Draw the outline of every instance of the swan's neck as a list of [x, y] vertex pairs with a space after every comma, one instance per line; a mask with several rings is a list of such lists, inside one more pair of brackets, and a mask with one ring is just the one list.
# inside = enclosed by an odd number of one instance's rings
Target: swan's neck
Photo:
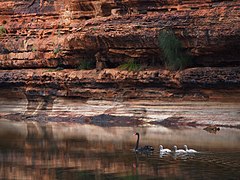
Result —
[[177, 151], [177, 147], [175, 145], [174, 150], [175, 153]]
[[137, 150], [139, 145], [139, 134], [137, 134], [137, 140], [135, 150]]

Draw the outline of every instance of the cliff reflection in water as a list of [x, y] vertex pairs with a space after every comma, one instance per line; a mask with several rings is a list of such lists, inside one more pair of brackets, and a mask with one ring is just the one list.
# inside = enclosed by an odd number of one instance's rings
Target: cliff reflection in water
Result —
[[[204, 173], [206, 163], [217, 163], [213, 160], [217, 158], [221, 165], [226, 164], [227, 168], [231, 168], [230, 173], [239, 167], [239, 154], [240, 148], [238, 145], [240, 137], [239, 130], [223, 129], [216, 134], [210, 134], [204, 130], [195, 128], [185, 129], [170, 129], [162, 127], [135, 128], [133, 127], [111, 127], [111, 128], [87, 125], [60, 123], [53, 123], [41, 124], [34, 122], [14, 122], [1, 119], [0, 124], [1, 129], [0, 134], [0, 179], [59, 179], [98, 178], [127, 177], [125, 176], [133, 177], [137, 176], [146, 177], [154, 177], [158, 176], [165, 177], [191, 177], [196, 174], [195, 171], [200, 170]], [[131, 135], [138, 130], [141, 134], [141, 144], [151, 144], [157, 149], [160, 143], [167, 147], [172, 147], [173, 144], [180, 146], [187, 144], [191, 147], [199, 150], [205, 153], [187, 159], [190, 163], [194, 166], [190, 169], [185, 160], [180, 162], [170, 156], [161, 159], [157, 152], [148, 157], [141, 155], [137, 155], [131, 150], [135, 144], [135, 137]], [[219, 155], [224, 151], [230, 154], [227, 158], [227, 162]], [[223, 169], [217, 169], [220, 165], [212, 166], [212, 171], [222, 171]], [[236, 155], [231, 154], [236, 152]]]

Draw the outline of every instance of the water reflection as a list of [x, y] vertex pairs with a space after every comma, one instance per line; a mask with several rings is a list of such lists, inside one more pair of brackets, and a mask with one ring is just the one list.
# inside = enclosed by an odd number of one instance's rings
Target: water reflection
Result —
[[[41, 124], [34, 122], [14, 122], [2, 119], [0, 122], [0, 179], [88, 179], [127, 178], [132, 179], [137, 178], [146, 179], [159, 177], [166, 178], [202, 179], [204, 177], [215, 178], [219, 177], [228, 178], [227, 176], [235, 177], [239, 177], [240, 147], [239, 148], [240, 130], [234, 129], [222, 129], [216, 134], [211, 134], [201, 129], [196, 128], [180, 129], [170, 129], [162, 127], [150, 127], [146, 128], [134, 127], [103, 127], [70, 123], [53, 123]], [[187, 154], [175, 156], [174, 154], [160, 156], [159, 150], [150, 155], [142, 154], [135, 154], [132, 150], [135, 146], [136, 137], [131, 134], [136, 131], [140, 132], [141, 136], [140, 144], [152, 144], [157, 150], [160, 143], [170, 149], [175, 144], [182, 148], [183, 144], [188, 144], [192, 148], [199, 150], [201, 153], [191, 155]]]

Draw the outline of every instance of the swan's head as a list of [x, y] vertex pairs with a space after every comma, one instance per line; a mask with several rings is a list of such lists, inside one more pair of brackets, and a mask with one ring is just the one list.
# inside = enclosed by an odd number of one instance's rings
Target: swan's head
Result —
[[177, 146], [175, 146], [177, 145], [173, 146], [174, 151], [178, 150], [177, 149]]
[[161, 145], [159, 147], [161, 151], [163, 148], [163, 146]]
[[187, 145], [184, 145], [184, 149], [187, 150], [188, 150], [188, 149]]
[[132, 135], [136, 135], [139, 136], [139, 133], [137, 132]]

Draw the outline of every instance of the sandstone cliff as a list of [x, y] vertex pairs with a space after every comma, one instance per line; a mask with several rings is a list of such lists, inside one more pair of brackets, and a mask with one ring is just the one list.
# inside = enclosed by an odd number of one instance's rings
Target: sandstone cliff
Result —
[[72, 0], [68, 1], [58, 0], [31, 0], [12, 1], [9, 0], [0, 2], [0, 25], [6, 32], [2, 30], [0, 40], [0, 67], [5, 69], [26, 68], [45, 68], [62, 66], [66, 68], [74, 68], [83, 60], [88, 60], [96, 61], [96, 53], [100, 52], [100, 60], [104, 58], [108, 61], [108, 67], [116, 66], [130, 58], [138, 59], [142, 62], [150, 63], [153, 61], [162, 61], [157, 38], [159, 32], [163, 29], [171, 28], [180, 40], [182, 40], [187, 51], [194, 57], [196, 65], [211, 66], [232, 66], [239, 65], [239, 58], [238, 56], [240, 39], [239, 26], [240, 28], [239, 18], [240, 14], [238, 1], [220, 1], [203, 0], [193, 1], [161, 0], [136, 1], [120, 0], [95, 0], [90, 1], [80, 0]]
[[[239, 78], [240, 26], [239, 20], [240, 14], [239, 9], [240, 5], [239, 1], [223, 0], [146, 0], [140, 1], [114, 0], [21, 0], [6, 0], [0, 2], [0, 69], [0, 86], [5, 88], [12, 87], [20, 87], [28, 94], [43, 96], [47, 95], [92, 97], [97, 96], [96, 98], [113, 97], [117, 89], [124, 87], [125, 91], [127, 87], [131, 89], [140, 88], [139, 93], [132, 94], [133, 90], [126, 97], [149, 97], [153, 98], [161, 96], [160, 89], [175, 88], [182, 90], [186, 88], [239, 88], [240, 82]], [[184, 48], [193, 58], [195, 67], [206, 66], [219, 66], [223, 68], [194, 68], [185, 70], [181, 72], [171, 72], [163, 69], [163, 56], [158, 44], [158, 38], [159, 32], [164, 29], [172, 29], [178, 38], [183, 42]], [[132, 58], [147, 66], [152, 65], [159, 67], [139, 72], [122, 72], [115, 69], [98, 71], [78, 71], [74, 69], [84, 61], [90, 61], [94, 63], [103, 62], [107, 68], [114, 68]], [[67, 69], [63, 71], [47, 70], [42, 68], [60, 68]], [[141, 95], [143, 86], [145, 90], [149, 89], [149, 95]], [[96, 92], [101, 92], [99, 96]], [[162, 95], [166, 97], [171, 95]]]

